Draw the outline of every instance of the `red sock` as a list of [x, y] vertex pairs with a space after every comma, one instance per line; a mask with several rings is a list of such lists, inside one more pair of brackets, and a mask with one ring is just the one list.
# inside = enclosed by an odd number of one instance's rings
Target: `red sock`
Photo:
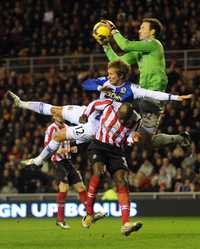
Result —
[[99, 186], [100, 180], [101, 179], [97, 176], [92, 176], [90, 180], [88, 189], [87, 198], [87, 209], [86, 207], [87, 214], [92, 215], [93, 215], [94, 211], [93, 210], [93, 206], [96, 198], [96, 194]]
[[64, 204], [67, 193], [65, 192], [59, 192], [57, 195], [57, 204], [58, 208], [57, 219], [58, 222], [63, 222], [64, 220]]
[[87, 204], [86, 206], [87, 202], [87, 192], [85, 191], [81, 191], [80, 193], [79, 191], [79, 196], [80, 202], [84, 204], [84, 205], [86, 209]]
[[117, 190], [118, 196], [118, 200], [121, 208], [122, 218], [122, 224], [124, 224], [129, 221], [130, 210], [130, 206], [129, 195], [128, 187], [124, 186], [120, 187], [118, 187]]

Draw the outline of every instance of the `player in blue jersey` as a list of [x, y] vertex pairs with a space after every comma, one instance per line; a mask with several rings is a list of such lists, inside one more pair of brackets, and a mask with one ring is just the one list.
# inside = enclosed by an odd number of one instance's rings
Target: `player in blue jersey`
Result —
[[[163, 92], [159, 92], [145, 89], [141, 88], [137, 85], [133, 84], [129, 81], [130, 71], [130, 66], [126, 63], [122, 61], [118, 60], [119, 61], [110, 62], [108, 65], [108, 77], [102, 77], [95, 79], [89, 79], [83, 82], [82, 86], [84, 90], [91, 91], [101, 91], [100, 98], [111, 98], [116, 101], [123, 102], [130, 102], [141, 97], [146, 99], [145, 104], [142, 108], [137, 105], [136, 107], [138, 112], [142, 109], [141, 115], [145, 115], [149, 113], [153, 116], [160, 112], [158, 105], [152, 104], [151, 100], [160, 99], [158, 98], [164, 97]], [[141, 128], [142, 142], [143, 147], [149, 148], [150, 147], [159, 148], [171, 144], [180, 144], [184, 147], [190, 148], [190, 137], [187, 132], [180, 134], [171, 135], [165, 134], [156, 134], [156, 130], [157, 126], [156, 123], [152, 128], [152, 125], [149, 125], [147, 117], [143, 120], [143, 124]], [[175, 100], [173, 96], [168, 94], [168, 99], [164, 100]], [[189, 95], [184, 99], [191, 98], [191, 95]], [[116, 74], [118, 78], [118, 81], [116, 81]]]

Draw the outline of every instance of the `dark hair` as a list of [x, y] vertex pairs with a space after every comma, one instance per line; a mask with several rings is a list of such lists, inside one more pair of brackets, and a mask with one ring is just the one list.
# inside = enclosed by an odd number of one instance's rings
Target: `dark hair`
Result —
[[128, 128], [132, 128], [135, 124], [137, 121], [138, 117], [136, 113], [133, 108], [133, 105], [131, 103], [125, 102], [120, 106], [119, 111], [119, 122], [123, 125]]
[[119, 110], [123, 117], [124, 116], [130, 116], [131, 115], [133, 111], [133, 107], [131, 103], [127, 102], [126, 102], [122, 103], [122, 104], [119, 109]]
[[144, 17], [143, 22], [147, 22], [150, 23], [150, 27], [151, 31], [153, 28], [155, 31], [155, 36], [159, 36], [163, 31], [164, 29], [162, 24], [158, 19], [154, 18], [145, 18]]
[[108, 63], [108, 68], [115, 68], [117, 72], [117, 73], [122, 80], [125, 81], [129, 80], [131, 72], [131, 68], [130, 65], [125, 62], [121, 60], [118, 60]]

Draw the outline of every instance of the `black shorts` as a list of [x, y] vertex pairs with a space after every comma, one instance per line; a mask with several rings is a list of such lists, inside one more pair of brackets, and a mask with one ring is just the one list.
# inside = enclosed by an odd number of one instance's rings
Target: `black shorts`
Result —
[[93, 166], [96, 162], [100, 162], [106, 165], [106, 168], [111, 175], [112, 176], [117, 170], [121, 169], [128, 170], [128, 167], [126, 159], [124, 153], [122, 149], [112, 145], [104, 143], [102, 143], [96, 140], [95, 140], [93, 141], [92, 141], [88, 148], [90, 162], [91, 162]]
[[55, 164], [55, 170], [57, 181], [60, 182], [60, 181], [70, 184], [68, 185], [73, 185], [79, 182], [82, 182], [82, 178], [80, 174], [74, 167], [71, 161], [69, 160], [64, 160], [66, 159], [53, 163]]

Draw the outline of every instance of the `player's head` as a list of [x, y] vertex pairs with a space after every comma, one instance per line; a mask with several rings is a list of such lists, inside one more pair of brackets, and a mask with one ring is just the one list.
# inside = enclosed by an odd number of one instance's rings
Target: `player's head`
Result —
[[116, 85], [120, 85], [124, 82], [128, 81], [130, 77], [131, 72], [131, 68], [130, 67], [127, 63], [120, 60], [118, 60], [116, 61], [110, 62], [108, 65], [108, 77], [111, 84]]
[[132, 128], [134, 126], [138, 119], [138, 117], [136, 113], [133, 108], [132, 104], [128, 103], [129, 102], [125, 102], [120, 106], [119, 111], [119, 116], [118, 118], [120, 123], [124, 126], [128, 128]]
[[64, 120], [62, 116], [60, 115], [56, 115], [55, 113], [52, 117], [53, 121], [60, 127], [63, 127], [64, 125]]
[[140, 27], [139, 32], [139, 36], [140, 40], [150, 39], [151, 38], [158, 37], [163, 30], [163, 26], [159, 20], [155, 18], [144, 18]]

